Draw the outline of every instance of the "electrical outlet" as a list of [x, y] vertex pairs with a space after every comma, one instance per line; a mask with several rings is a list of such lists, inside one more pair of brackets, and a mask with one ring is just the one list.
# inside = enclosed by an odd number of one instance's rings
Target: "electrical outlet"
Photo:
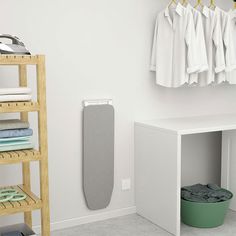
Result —
[[122, 191], [126, 191], [131, 189], [131, 179], [129, 178], [127, 179], [123, 179], [122, 182]]

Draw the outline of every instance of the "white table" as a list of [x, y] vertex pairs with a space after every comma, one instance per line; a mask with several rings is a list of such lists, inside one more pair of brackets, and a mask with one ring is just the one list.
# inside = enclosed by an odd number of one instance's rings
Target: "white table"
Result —
[[[218, 134], [214, 132], [222, 133], [220, 144], [223, 147], [216, 147], [216, 150], [220, 150], [221, 166], [221, 170], [219, 174], [221, 178], [221, 187], [231, 190], [236, 195], [236, 155], [236, 127], [236, 114], [221, 115], [194, 117], [163, 119], [141, 122], [135, 122], [135, 187], [137, 212], [144, 217], [176, 236], [180, 236], [181, 232], [180, 205], [181, 199], [180, 195], [181, 183], [184, 181], [181, 179], [182, 153], [185, 143], [183, 141], [187, 134], [192, 138], [198, 135], [205, 135]], [[229, 207], [233, 210], [236, 210], [236, 196]], [[194, 166], [191, 166], [192, 170], [194, 173]]]

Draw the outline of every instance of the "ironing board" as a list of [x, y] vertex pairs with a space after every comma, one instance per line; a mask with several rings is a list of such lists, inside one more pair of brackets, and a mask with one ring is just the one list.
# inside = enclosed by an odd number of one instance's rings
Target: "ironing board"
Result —
[[87, 204], [88, 208], [92, 210], [97, 210], [102, 209], [108, 206], [111, 200], [112, 193], [114, 184], [114, 111], [113, 106], [109, 105], [91, 105], [84, 108], [83, 117], [83, 163], [83, 185], [85, 197]]

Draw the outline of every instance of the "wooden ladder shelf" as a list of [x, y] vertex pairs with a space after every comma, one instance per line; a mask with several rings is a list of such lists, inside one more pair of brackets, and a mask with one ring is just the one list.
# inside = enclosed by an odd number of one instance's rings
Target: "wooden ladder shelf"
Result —
[[[50, 236], [50, 223], [49, 208], [48, 173], [48, 158], [47, 135], [46, 97], [45, 68], [45, 57], [42, 55], [29, 56], [7, 55], [0, 55], [0, 65], [16, 65], [19, 69], [19, 85], [22, 87], [27, 87], [27, 65], [35, 65], [37, 74], [37, 102], [18, 102], [0, 103], [0, 113], [13, 113], [20, 112], [22, 121], [28, 121], [28, 112], [38, 112], [39, 151], [31, 149], [27, 150], [4, 152], [0, 152], [0, 164], [7, 164], [22, 163], [23, 185], [13, 186], [0, 188], [0, 189], [9, 188], [17, 189], [17, 191], [25, 193], [27, 197], [25, 200], [17, 202], [10, 202], [0, 203], [0, 216], [19, 213], [24, 213], [24, 220], [27, 225], [32, 228], [32, 211], [35, 210], [40, 209], [41, 213], [41, 236]], [[30, 161], [39, 161], [40, 175], [40, 198], [31, 192], [30, 165]]]

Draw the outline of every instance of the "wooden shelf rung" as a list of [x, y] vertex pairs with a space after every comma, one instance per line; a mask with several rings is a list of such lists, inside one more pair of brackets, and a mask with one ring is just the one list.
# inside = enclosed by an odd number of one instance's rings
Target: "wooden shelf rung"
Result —
[[39, 55], [7, 55], [0, 55], [0, 65], [28, 65], [35, 65], [39, 63]]
[[[38, 203], [34, 201], [30, 198], [28, 192], [27, 194], [27, 198], [24, 200], [19, 202], [23, 203], [21, 204], [24, 205], [34, 204]], [[26, 192], [27, 191], [23, 191], [19, 186], [16, 186], [15, 189], [21, 193], [25, 194]]]
[[1, 202], [0, 205], [0, 212], [1, 210], [1, 209], [5, 209], [5, 207]]
[[26, 150], [21, 150], [5, 152], [0, 152], [0, 164], [11, 164], [15, 163], [24, 162], [37, 161], [41, 159], [41, 155], [39, 151], [32, 149], [24, 149]]
[[34, 102], [28, 101], [30, 102], [8, 102], [0, 103], [0, 113], [6, 113], [23, 112], [28, 112], [39, 111], [40, 107], [38, 102]]

